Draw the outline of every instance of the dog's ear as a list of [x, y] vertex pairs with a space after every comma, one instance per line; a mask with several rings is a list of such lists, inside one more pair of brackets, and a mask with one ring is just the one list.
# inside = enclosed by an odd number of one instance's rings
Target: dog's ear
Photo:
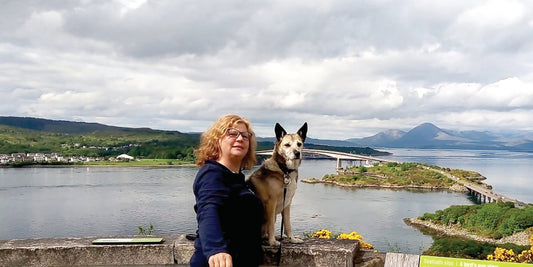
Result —
[[277, 141], [280, 141], [282, 137], [286, 135], [287, 133], [283, 127], [278, 123], [276, 123], [275, 128], [275, 132]]
[[297, 131], [297, 134], [303, 139], [301, 140], [305, 142], [305, 141], [308, 129], [307, 122], [305, 122], [301, 128]]

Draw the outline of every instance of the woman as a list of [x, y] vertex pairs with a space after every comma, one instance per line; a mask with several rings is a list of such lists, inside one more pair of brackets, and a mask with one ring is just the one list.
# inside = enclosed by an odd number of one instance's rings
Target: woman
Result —
[[195, 211], [197, 215], [198, 228], [197, 233], [198, 237], [195, 241], [195, 252], [191, 259], [191, 266], [258, 266], [262, 261], [261, 238], [261, 227], [263, 215], [261, 202], [246, 186], [242, 169], [251, 168], [256, 162], [255, 152], [256, 146], [256, 140], [250, 124], [247, 120], [236, 115], [227, 115], [218, 119], [211, 128], [202, 134], [200, 146], [197, 152], [197, 165], [201, 167], [192, 186], [196, 198]]

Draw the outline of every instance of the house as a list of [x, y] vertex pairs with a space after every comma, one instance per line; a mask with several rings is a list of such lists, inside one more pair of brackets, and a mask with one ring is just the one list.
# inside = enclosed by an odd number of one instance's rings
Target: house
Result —
[[119, 160], [132, 160], [135, 158], [126, 154], [122, 154], [116, 157]]
[[26, 159], [26, 154], [24, 153], [12, 153], [11, 155], [13, 159], [13, 161], [18, 162], [22, 162], [28, 159]]
[[0, 154], [0, 164], [5, 164], [9, 162], [10, 160], [10, 156], [6, 154]]

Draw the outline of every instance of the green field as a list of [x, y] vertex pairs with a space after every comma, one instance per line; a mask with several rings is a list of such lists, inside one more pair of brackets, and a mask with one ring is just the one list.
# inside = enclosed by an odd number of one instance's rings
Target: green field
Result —
[[81, 163], [81, 165], [94, 166], [138, 166], [142, 167], [143, 166], [166, 166], [164, 167], [176, 166], [193, 165], [195, 162], [185, 160], [171, 159], [138, 159], [140, 160], [122, 161], [103, 161], [87, 162]]

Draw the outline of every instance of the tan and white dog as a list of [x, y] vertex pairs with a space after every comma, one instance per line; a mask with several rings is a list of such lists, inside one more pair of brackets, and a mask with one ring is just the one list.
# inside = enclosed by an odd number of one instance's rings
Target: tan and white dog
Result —
[[[265, 219], [265, 222], [262, 227], [263, 238], [267, 238], [268, 245], [279, 245], [279, 241], [275, 240], [275, 227], [276, 215], [281, 213], [286, 235], [291, 243], [299, 243], [304, 242], [300, 239], [293, 236], [290, 219], [290, 206], [297, 187], [298, 173], [298, 169], [302, 160], [302, 152], [307, 132], [307, 123], [304, 123], [302, 127], [294, 134], [288, 134], [278, 122], [275, 126], [276, 141], [272, 156], [263, 162], [259, 169], [252, 173], [248, 179], [248, 183], [252, 189], [263, 203]], [[285, 201], [283, 200], [284, 196], [284, 187], [286, 187]]]

